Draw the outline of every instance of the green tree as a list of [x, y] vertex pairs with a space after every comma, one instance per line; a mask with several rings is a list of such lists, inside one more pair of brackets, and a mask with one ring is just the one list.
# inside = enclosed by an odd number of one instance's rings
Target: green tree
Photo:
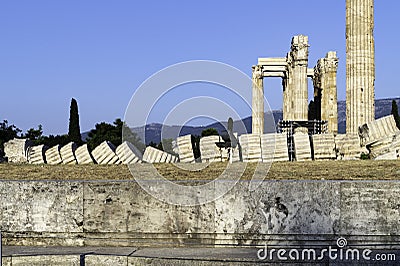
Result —
[[145, 147], [138, 136], [128, 128], [126, 127], [121, 119], [117, 118], [112, 124], [110, 124], [103, 122], [95, 125], [95, 129], [91, 130], [88, 135], [88, 139], [87, 143], [90, 150], [92, 150], [99, 145], [104, 141], [110, 141], [113, 145], [118, 146], [122, 143], [122, 130], [124, 127], [124, 140], [128, 141], [135, 145], [140, 151], [143, 151]]
[[201, 137], [209, 136], [213, 135], [217, 135], [217, 136], [219, 135], [218, 131], [214, 128], [208, 128], [204, 130], [203, 130], [201, 134]]
[[38, 129], [32, 128], [28, 129], [26, 133], [22, 136], [25, 138], [26, 138], [30, 139], [33, 143], [34, 145], [38, 145], [43, 144], [44, 137], [43, 134], [42, 125], [38, 125]]
[[135, 146], [139, 151], [143, 153], [146, 147], [144, 143], [143, 143], [138, 135], [134, 132], [124, 123], [122, 129], [123, 127], [123, 136], [124, 140], [129, 142]]
[[400, 119], [398, 110], [398, 106], [395, 100], [393, 100], [392, 103], [392, 109], [391, 114], [393, 115], [396, 122], [397, 127], [400, 129]]
[[82, 142], [80, 130], [79, 119], [78, 107], [77, 102], [73, 97], [71, 100], [70, 108], [69, 127], [68, 136], [70, 140], [78, 144], [81, 144]]
[[70, 140], [69, 136], [65, 134], [66, 135], [59, 135], [53, 136], [55, 135], [44, 136], [42, 142], [41, 140], [41, 144], [43, 144], [49, 147], [56, 146], [54, 145], [59, 145], [63, 146], [69, 143], [70, 141]]
[[4, 156], [3, 152], [2, 152], [4, 149], [4, 143], [14, 138], [18, 137], [18, 134], [21, 133], [21, 130], [14, 125], [9, 125], [7, 120], [3, 120], [3, 122], [0, 122], [0, 156]]

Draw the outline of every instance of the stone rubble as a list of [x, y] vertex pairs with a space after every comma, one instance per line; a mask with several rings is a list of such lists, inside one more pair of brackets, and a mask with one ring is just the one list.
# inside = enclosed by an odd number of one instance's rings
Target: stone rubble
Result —
[[140, 163], [142, 162], [141, 157], [142, 159], [142, 155], [140, 151], [132, 144], [130, 142], [124, 141], [122, 144], [117, 147], [115, 152], [123, 164], [129, 164]]
[[32, 146], [28, 148], [27, 157], [27, 159], [30, 164], [42, 164], [46, 163], [45, 154], [45, 153], [48, 148], [47, 146], [43, 145], [39, 145], [37, 146]]
[[93, 159], [88, 149], [87, 144], [84, 144], [76, 149], [75, 152], [75, 156], [78, 164], [89, 164], [94, 163]]
[[191, 135], [187, 135], [179, 137], [178, 137], [176, 141], [178, 154], [179, 156], [179, 161], [185, 163], [194, 163], [195, 161], [192, 145], [191, 139]]

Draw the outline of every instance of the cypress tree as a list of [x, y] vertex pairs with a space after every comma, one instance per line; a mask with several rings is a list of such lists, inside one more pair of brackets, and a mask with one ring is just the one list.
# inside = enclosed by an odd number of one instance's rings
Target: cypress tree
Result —
[[80, 131], [79, 121], [79, 117], [77, 101], [73, 98], [71, 99], [70, 110], [69, 127], [68, 136], [70, 140], [78, 144], [82, 143]]
[[395, 100], [393, 100], [392, 103], [392, 109], [391, 114], [393, 115], [396, 122], [397, 127], [400, 129], [400, 118], [398, 110], [398, 108], [397, 104]]

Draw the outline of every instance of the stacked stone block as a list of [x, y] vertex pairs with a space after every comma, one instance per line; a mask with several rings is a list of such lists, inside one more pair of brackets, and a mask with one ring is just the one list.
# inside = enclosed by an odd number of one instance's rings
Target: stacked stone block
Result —
[[60, 153], [63, 165], [64, 164], [77, 164], [77, 161], [75, 157], [75, 153], [77, 146], [74, 142], [71, 142], [65, 145], [60, 149]]
[[141, 153], [132, 143], [125, 141], [123, 143], [116, 148], [116, 153], [120, 160], [121, 160], [123, 164], [128, 164], [141, 163], [142, 154]]
[[318, 134], [312, 136], [313, 149], [314, 153], [314, 160], [332, 160], [336, 159], [336, 150], [335, 139], [334, 134]]
[[27, 162], [27, 155], [28, 149], [31, 145], [32, 147], [32, 142], [30, 140], [26, 139], [20, 139], [14, 138], [14, 139], [7, 141], [9, 142], [4, 143], [4, 149], [5, 157], [7, 157], [8, 162], [18, 163], [22, 163]]
[[60, 145], [56, 145], [50, 148], [51, 149], [46, 150], [45, 155], [47, 164], [51, 164], [54, 165], [62, 163], [62, 159], [60, 154], [60, 150], [61, 146]]
[[46, 149], [47, 151], [47, 146], [43, 145], [40, 145], [36, 146], [32, 146], [28, 148], [28, 156], [27, 154], [28, 162], [31, 164], [42, 164], [46, 163], [45, 154]]
[[293, 135], [294, 147], [296, 161], [308, 161], [312, 159], [311, 150], [309, 135], [306, 133], [301, 132], [297, 132]]
[[243, 162], [261, 162], [262, 160], [261, 144], [261, 140], [260, 135], [256, 134], [244, 134], [239, 137], [239, 142], [241, 146], [242, 152], [242, 158]]
[[178, 157], [150, 146], [147, 146], [143, 155], [143, 161], [149, 163], [173, 163], [178, 162]]
[[176, 142], [177, 146], [177, 149], [179, 157], [180, 162], [187, 163], [191, 163], [195, 162], [192, 145], [191, 139], [191, 135], [186, 135], [184, 136], [178, 137]]
[[289, 161], [288, 148], [287, 140], [287, 136], [286, 134], [276, 133], [272, 133], [270, 134], [265, 134], [261, 136], [261, 140], [262, 160], [264, 162], [268, 162]]
[[85, 144], [79, 147], [75, 150], [75, 157], [79, 165], [80, 164], [89, 164], [94, 163], [91, 155], [88, 149], [87, 144]]
[[92, 155], [95, 161], [99, 164], [116, 164], [121, 163], [120, 159], [118, 157], [115, 153], [115, 147], [112, 143], [108, 141], [104, 141], [92, 151]]

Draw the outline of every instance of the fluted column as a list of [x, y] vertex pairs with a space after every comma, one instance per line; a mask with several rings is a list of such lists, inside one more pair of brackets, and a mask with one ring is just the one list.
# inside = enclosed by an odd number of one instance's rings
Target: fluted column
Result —
[[288, 67], [288, 73], [287, 100], [288, 108], [286, 116], [286, 120], [307, 121], [308, 119], [308, 82], [307, 78], [308, 60], [308, 37], [306, 36], [301, 35], [293, 37], [292, 42], [291, 50], [287, 57]]
[[252, 134], [259, 134], [259, 135], [263, 134], [264, 128], [264, 99], [263, 76], [263, 68], [260, 64], [252, 67]]
[[375, 119], [375, 106], [374, 104], [375, 96], [374, 88], [375, 74], [374, 39], [373, 35], [374, 23], [374, 0], [346, 0], [346, 121], [346, 133], [358, 133], [359, 126]]
[[317, 119], [320, 119], [328, 122], [328, 132], [336, 134], [338, 133], [338, 121], [337, 98], [337, 77], [338, 59], [335, 52], [329, 52], [325, 58], [318, 60], [317, 64], [314, 69], [314, 86], [315, 90], [314, 94], [316, 103], [319, 109], [319, 115]]

